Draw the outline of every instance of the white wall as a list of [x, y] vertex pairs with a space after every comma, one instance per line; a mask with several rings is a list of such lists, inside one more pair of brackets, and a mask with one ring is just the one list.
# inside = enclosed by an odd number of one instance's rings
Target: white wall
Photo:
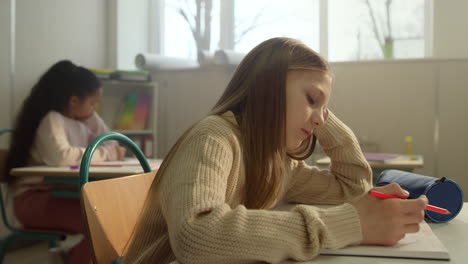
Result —
[[[10, 1], [0, 1], [0, 34], [1, 38], [0, 45], [0, 114], [0, 128], [4, 128], [11, 127], [10, 112], [10, 105], [9, 103], [11, 94], [10, 91], [11, 84], [10, 81], [10, 39]], [[5, 135], [0, 138], [0, 147], [6, 147], [8, 139]]]
[[350, 126], [360, 138], [366, 138], [370, 141], [378, 143], [380, 152], [399, 153], [405, 153], [405, 136], [413, 136], [413, 153], [424, 155], [425, 165], [421, 172], [434, 176], [434, 139], [435, 94], [437, 83], [437, 73], [434, 63], [429, 61], [416, 60], [414, 61], [376, 62], [354, 63], [339, 63], [333, 64], [336, 76], [331, 101], [331, 109]]
[[118, 42], [118, 69], [136, 69], [134, 61], [136, 55], [139, 53], [148, 51], [149, 39], [149, 25], [148, 21], [149, 5], [147, 0], [141, 0], [137, 1], [119, 1], [118, 14], [118, 32], [117, 36]]
[[154, 27], [150, 26], [149, 12], [153, 12], [150, 5], [149, 0], [140, 0], [136, 1], [128, 0], [108, 0], [107, 21], [107, 35], [108, 41], [107, 52], [109, 56], [108, 61], [108, 67], [113, 69], [130, 70], [136, 69], [134, 61], [136, 54], [149, 51], [151, 31]]
[[[0, 43], [0, 114], [0, 128], [11, 127], [10, 118], [9, 100], [10, 98], [10, 78], [9, 73], [10, 69], [9, 65], [10, 59], [9, 53], [10, 33], [10, 1], [0, 1], [0, 36], [2, 36]], [[8, 144], [8, 138], [4, 135], [0, 137], [0, 148], [6, 148]], [[0, 237], [2, 237], [8, 233], [6, 228], [0, 223]], [[5, 186], [2, 183], [0, 186], [2, 193], [6, 190]], [[5, 209], [10, 213], [11, 213], [11, 209]]]
[[433, 40], [434, 38], [433, 49], [434, 57], [441, 58], [468, 58], [468, 23], [467, 19], [468, 1], [464, 0], [433, 0], [434, 6], [434, 19], [433, 23], [434, 25]]
[[[466, 151], [468, 147], [468, 140], [464, 139], [468, 132], [468, 105], [465, 100], [468, 96], [468, 59], [451, 59], [447, 60], [418, 60], [379, 62], [351, 63], [338, 63], [333, 65], [336, 71], [332, 108], [346, 123], [350, 125], [358, 136], [366, 136], [380, 145], [380, 152], [403, 153], [405, 145], [404, 137], [408, 135], [414, 137], [413, 152], [424, 156], [424, 167], [414, 172], [436, 177], [446, 177], [457, 181], [465, 191], [468, 190], [468, 179], [465, 175], [466, 167]], [[438, 132], [438, 141], [435, 140], [435, 132]]]
[[50, 0], [43, 0], [39, 1], [17, 1], [16, 23], [16, 49], [15, 108], [17, 109], [41, 74], [57, 61], [63, 59], [69, 59], [78, 64], [88, 67], [104, 67], [106, 59], [105, 49], [106, 45], [106, 21], [105, 12], [106, 2], [102, 0], [98, 1], [92, 0], [72, 1]]
[[460, 60], [451, 62], [447, 61], [440, 64], [440, 73], [438, 83], [439, 90], [437, 95], [439, 99], [438, 102], [440, 126], [438, 161], [438, 174], [440, 177], [444, 176], [455, 179], [463, 184], [462, 186], [465, 191], [465, 201], [468, 201], [468, 182], [467, 171], [468, 157], [467, 153], [468, 149], [468, 102], [468, 64], [466, 60]]
[[153, 75], [154, 80], [159, 84], [159, 102], [157, 102], [158, 120], [158, 157], [164, 157], [175, 142], [185, 130], [197, 121], [203, 118], [211, 109], [223, 92], [232, 74], [232, 68], [216, 67], [215, 68], [172, 71], [159, 71]]

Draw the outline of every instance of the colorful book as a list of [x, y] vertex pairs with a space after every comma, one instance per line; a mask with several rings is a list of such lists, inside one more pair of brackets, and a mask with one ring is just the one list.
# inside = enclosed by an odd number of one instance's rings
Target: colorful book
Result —
[[124, 109], [119, 122], [117, 126], [117, 129], [128, 130], [132, 129], [132, 125], [134, 122], [134, 118], [139, 94], [131, 93], [126, 96], [124, 105]]
[[116, 129], [125, 130], [143, 130], [146, 128], [149, 115], [151, 107], [151, 95], [144, 93], [129, 93], [123, 101], [123, 105], [121, 108], [121, 113], [118, 118], [118, 122], [116, 124]]
[[137, 130], [143, 130], [146, 128], [146, 124], [150, 110], [151, 100], [150, 96], [147, 94], [139, 94], [135, 112], [134, 113], [134, 120], [132, 125], [132, 129]]

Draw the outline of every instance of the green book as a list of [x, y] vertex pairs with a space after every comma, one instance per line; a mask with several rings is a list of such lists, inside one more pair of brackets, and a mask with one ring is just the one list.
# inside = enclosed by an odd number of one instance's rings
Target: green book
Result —
[[149, 72], [150, 71], [132, 70], [119, 70], [115, 71], [115, 76], [117, 80], [126, 81], [146, 82], [150, 82], [151, 80], [151, 76]]

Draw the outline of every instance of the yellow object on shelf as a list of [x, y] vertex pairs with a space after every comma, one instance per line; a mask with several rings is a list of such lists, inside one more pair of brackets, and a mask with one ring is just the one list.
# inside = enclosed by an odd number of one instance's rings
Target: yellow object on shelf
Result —
[[408, 156], [412, 156], [412, 146], [413, 140], [412, 136], [406, 136], [405, 139], [405, 144], [406, 142], [405, 149], [405, 155]]
[[102, 69], [90, 68], [89, 70], [95, 73], [113, 73], [114, 71], [115, 70], [109, 69]]

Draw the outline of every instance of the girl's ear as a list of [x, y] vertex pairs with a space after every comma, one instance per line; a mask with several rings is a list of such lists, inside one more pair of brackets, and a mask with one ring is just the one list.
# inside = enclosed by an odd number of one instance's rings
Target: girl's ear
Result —
[[71, 96], [69, 100], [69, 106], [75, 106], [79, 104], [80, 100], [78, 97], [79, 96]]

